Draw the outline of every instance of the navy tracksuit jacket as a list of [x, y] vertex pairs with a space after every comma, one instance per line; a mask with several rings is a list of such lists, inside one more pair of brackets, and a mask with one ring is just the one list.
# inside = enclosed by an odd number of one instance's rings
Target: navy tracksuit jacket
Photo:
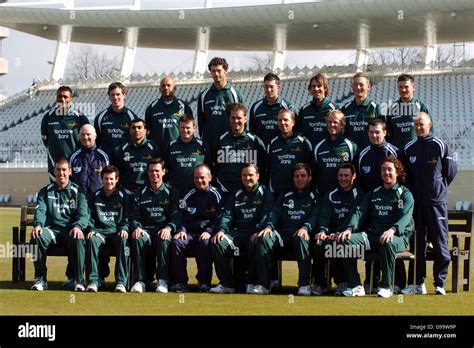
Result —
[[[451, 257], [448, 248], [448, 212], [447, 204], [448, 186], [454, 178], [457, 172], [457, 165], [452, 153], [447, 144], [430, 133], [427, 137], [420, 137], [406, 144], [405, 151], [406, 167], [409, 179], [408, 184], [415, 198], [415, 208], [414, 215], [417, 243], [416, 257], [417, 271], [416, 281], [418, 285], [423, 283], [426, 276], [426, 260], [425, 255], [426, 243], [427, 239], [433, 244], [434, 260], [433, 270], [434, 278], [434, 285], [444, 287]], [[412, 267], [410, 267], [409, 279], [412, 279]]]

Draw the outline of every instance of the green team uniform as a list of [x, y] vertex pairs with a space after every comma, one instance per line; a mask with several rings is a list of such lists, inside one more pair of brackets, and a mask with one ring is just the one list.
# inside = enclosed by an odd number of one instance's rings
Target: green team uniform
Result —
[[115, 112], [111, 105], [108, 108], [100, 112], [96, 117], [94, 121], [94, 125], [97, 135], [96, 143], [99, 148], [106, 152], [109, 157], [112, 157], [114, 153], [114, 149], [131, 140], [130, 135], [130, 126], [132, 120], [139, 118], [134, 112], [126, 107], [124, 107], [120, 113]]
[[179, 136], [179, 119], [184, 115], [188, 115], [193, 116], [192, 111], [188, 104], [182, 100], [174, 97], [172, 101], [168, 103], [160, 98], [153, 101], [151, 103], [147, 108], [145, 112], [145, 120], [148, 131], [149, 129], [148, 137], [153, 143], [157, 144], [162, 148], [166, 148], [171, 141], [177, 139]]
[[[366, 194], [362, 202], [349, 218], [346, 228], [353, 232], [350, 239], [344, 242], [348, 245], [361, 247], [366, 251], [379, 250], [382, 275], [380, 287], [387, 289], [392, 288], [393, 282], [393, 271], [395, 263], [395, 253], [406, 251], [413, 228], [413, 214], [414, 200], [410, 191], [405, 187], [397, 183], [391, 189], [385, 189], [382, 185]], [[357, 259], [353, 258], [343, 258], [345, 276], [349, 287], [353, 288], [361, 284], [359, 275], [357, 271]], [[379, 239], [383, 232], [391, 228], [395, 231], [393, 241], [383, 244], [379, 244]], [[368, 229], [364, 232], [360, 231], [365, 221], [369, 216]]]
[[212, 148], [216, 140], [225, 133], [230, 130], [229, 120], [230, 112], [228, 108], [231, 104], [238, 103], [243, 103], [244, 99], [241, 93], [228, 82], [225, 87], [219, 90], [213, 84], [201, 93], [198, 98], [198, 106], [197, 104], [199, 134], [201, 139], [207, 143]]
[[[154, 249], [154, 257], [158, 259], [158, 265], [156, 269], [156, 278], [170, 282], [169, 269], [169, 248], [172, 236], [175, 232], [177, 226], [183, 225], [181, 214], [179, 207], [179, 195], [176, 189], [167, 184], [163, 183], [160, 187], [155, 190], [148, 186], [135, 194], [131, 218], [131, 233], [139, 226], [145, 231], [145, 235], [135, 239], [131, 238], [130, 242], [135, 269], [135, 277], [134, 282], [140, 281], [144, 282], [146, 278], [146, 249], [150, 247]], [[162, 228], [169, 227], [171, 231], [170, 237], [163, 241], [157, 234]]]
[[108, 244], [113, 245], [116, 255], [115, 272], [115, 276], [117, 284], [127, 285], [128, 275], [129, 252], [128, 239], [119, 236], [118, 232], [122, 230], [129, 232], [129, 224], [130, 204], [128, 194], [117, 187], [108, 197], [103, 188], [97, 190], [90, 200], [89, 206], [91, 215], [88, 232], [96, 232], [86, 243], [86, 272], [89, 284], [98, 284], [99, 276], [98, 270], [99, 254], [104, 247]]
[[278, 112], [283, 109], [293, 110], [293, 106], [291, 102], [279, 96], [274, 104], [269, 104], [266, 98], [259, 100], [252, 105], [250, 109], [249, 130], [257, 135], [267, 147], [269, 145], [270, 141], [280, 133], [277, 122]]
[[327, 136], [327, 124], [326, 120], [329, 112], [338, 109], [338, 106], [330, 101], [329, 98], [325, 98], [321, 104], [321, 105], [316, 104], [314, 100], [302, 106], [296, 118], [296, 122], [295, 129], [309, 140], [313, 146], [317, 144]]
[[53, 107], [44, 114], [41, 123], [41, 134], [43, 142], [47, 149], [48, 155], [48, 171], [51, 182], [55, 182], [54, 171], [55, 162], [61, 158], [69, 159], [72, 154], [78, 149], [80, 128], [84, 125], [89, 123], [88, 118], [77, 111], [71, 108], [68, 110], [67, 114], [63, 114], [58, 107]]
[[131, 140], [123, 146], [116, 149], [116, 154], [114, 158], [114, 161], [120, 172], [120, 183], [126, 190], [134, 191], [143, 187], [148, 180], [147, 173], [147, 166], [151, 159], [159, 157], [160, 153], [157, 146], [152, 143], [145, 138], [141, 144], [136, 144]]
[[221, 136], [217, 142], [215, 150], [212, 154], [215, 168], [214, 172], [216, 176], [216, 181], [223, 192], [232, 192], [242, 186], [241, 177], [241, 172], [242, 166], [246, 163], [255, 163], [259, 168], [261, 182], [266, 182], [265, 160], [266, 156], [265, 148], [262, 140], [252, 133], [245, 131], [240, 135], [235, 136], [232, 132], [228, 131]]
[[271, 143], [268, 146], [267, 152], [269, 180], [269, 187], [272, 192], [280, 195], [290, 191], [294, 188], [293, 183], [293, 169], [296, 163], [307, 163], [311, 168], [312, 158], [312, 148], [310, 142], [306, 138], [299, 134], [293, 134], [292, 136], [286, 139], [279, 135], [272, 139]]
[[[265, 227], [265, 223], [273, 206], [273, 196], [269, 190], [264, 186], [257, 182], [250, 192], [244, 189], [239, 189], [230, 196], [227, 202], [225, 210], [216, 227], [216, 232], [220, 231], [224, 231], [224, 238], [216, 244], [211, 245], [215, 261], [215, 265], [216, 273], [222, 285], [226, 287], [234, 288], [234, 282], [230, 260], [231, 256], [239, 256], [243, 250], [248, 252], [249, 261], [248, 280], [248, 284], [260, 284], [269, 287], [271, 270], [264, 269], [268, 265], [257, 262], [255, 258], [255, 247], [251, 244], [250, 239], [251, 235]], [[268, 275], [268, 279], [261, 278]]]
[[[264, 270], [271, 270], [271, 256], [269, 252], [276, 246], [275, 254], [287, 250], [293, 250], [297, 260], [299, 272], [298, 281], [298, 286], [306, 286], [310, 285], [311, 264], [310, 242], [313, 238], [312, 235], [317, 223], [320, 205], [319, 195], [308, 189], [302, 192], [294, 191], [288, 192], [278, 198], [271, 213], [265, 225], [273, 231], [272, 237], [268, 236], [259, 239], [260, 243], [257, 253], [259, 257], [258, 263], [265, 264]], [[311, 238], [307, 241], [302, 237], [293, 236], [299, 228], [307, 230]], [[267, 274], [265, 279], [270, 279], [271, 274]]]
[[343, 135], [344, 134], [339, 134], [336, 140], [331, 140], [329, 136], [314, 147], [314, 156], [313, 158], [314, 170], [313, 174], [316, 178], [316, 184], [319, 191], [323, 196], [328, 190], [330, 190], [338, 186], [337, 175], [339, 166], [345, 162], [352, 162], [357, 154], [358, 148], [357, 144]]
[[89, 222], [89, 214], [86, 193], [77, 185], [70, 182], [64, 189], [60, 189], [55, 182], [43, 188], [39, 191], [33, 226], [40, 226], [43, 230], [42, 234], [31, 242], [38, 246], [38, 255], [37, 259], [34, 263], [35, 273], [35, 278], [41, 277], [46, 282], [47, 277], [46, 258], [46, 254], [48, 247], [52, 244], [62, 244], [68, 248], [68, 261], [72, 265], [74, 273], [74, 280], [82, 285], [84, 278], [85, 239], [74, 239], [69, 234], [70, 230], [75, 227], [85, 232]]
[[169, 184], [175, 188], [180, 192], [180, 196], [183, 197], [185, 193], [194, 187], [194, 168], [198, 165], [203, 163], [210, 164], [208, 150], [207, 146], [198, 138], [194, 137], [187, 143], [183, 142], [179, 136], [177, 140], [172, 140], [164, 155], [164, 159], [168, 169]]
[[345, 136], [346, 136], [357, 144], [360, 149], [363, 149], [371, 144], [368, 135], [368, 120], [375, 118], [381, 118], [381, 114], [379, 106], [368, 98], [366, 98], [359, 106], [354, 99], [344, 105], [341, 109], [345, 116], [346, 121], [345, 132]]
[[[388, 140], [394, 145], [400, 149], [404, 149], [405, 145], [412, 140], [416, 139], [416, 135], [413, 118], [421, 112], [429, 113], [428, 107], [420, 100], [414, 98], [408, 103], [404, 103], [400, 99], [394, 103], [388, 111], [388, 115], [386, 116], [387, 122]], [[432, 125], [431, 131], [432, 133], [434, 129]], [[431, 116], [430, 115], [431, 121], [433, 121]]]
[[[327, 236], [333, 233], [338, 233], [343, 231], [349, 216], [353, 209], [359, 205], [364, 196], [364, 192], [359, 188], [355, 187], [346, 192], [342, 188], [338, 187], [333, 190], [327, 192], [323, 200], [319, 214], [318, 227], [314, 233], [324, 232]], [[325, 274], [325, 257], [326, 245], [334, 246], [335, 241], [321, 241], [314, 245], [314, 251], [316, 267], [315, 283], [323, 288], [327, 286], [327, 280]], [[333, 270], [336, 284], [344, 283], [344, 279], [343, 268], [339, 258], [334, 259], [335, 266]]]

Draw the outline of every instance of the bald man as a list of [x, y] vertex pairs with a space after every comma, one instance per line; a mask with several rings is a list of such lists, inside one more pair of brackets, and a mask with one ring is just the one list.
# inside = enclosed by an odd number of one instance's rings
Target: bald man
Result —
[[164, 150], [166, 150], [171, 140], [176, 140], [179, 136], [179, 120], [182, 115], [192, 115], [192, 110], [186, 102], [175, 97], [176, 89], [175, 83], [171, 77], [167, 76], [161, 80], [159, 89], [161, 94], [160, 98], [153, 100], [146, 110], [145, 115], [145, 122], [149, 131], [148, 138], [150, 140]]
[[72, 182], [78, 184], [86, 193], [89, 198], [94, 192], [102, 187], [101, 174], [102, 169], [109, 164], [109, 158], [107, 154], [96, 146], [96, 140], [97, 136], [95, 128], [89, 124], [81, 126], [80, 133], [80, 145], [78, 150], [72, 154], [70, 160], [72, 168]]
[[[86, 124], [80, 128], [79, 135], [79, 148], [71, 155], [70, 160], [72, 170], [71, 181], [79, 186], [86, 194], [88, 198], [93, 196], [95, 192], [102, 187], [101, 173], [102, 169], [109, 164], [109, 157], [105, 152], [97, 147], [96, 143], [97, 135], [94, 126]], [[101, 280], [99, 285], [103, 286], [103, 279], [108, 276], [109, 272], [108, 264], [109, 260], [108, 256], [101, 257], [99, 274]], [[73, 277], [74, 273], [72, 267], [73, 262], [69, 258], [66, 273], [68, 280], [62, 285], [66, 287], [71, 287], [74, 283]]]
[[[414, 218], [416, 233], [416, 284], [410, 284], [401, 293], [406, 294], [426, 294], [427, 290], [425, 285], [426, 273], [426, 258], [425, 254], [427, 239], [433, 244], [434, 259], [433, 270], [435, 294], [442, 295], [447, 294], [444, 287], [451, 258], [448, 246], [448, 186], [454, 178], [457, 172], [457, 164], [451, 150], [445, 142], [434, 136], [431, 131], [432, 123], [430, 116], [424, 112], [420, 112], [414, 119], [414, 125], [417, 138], [407, 143], [404, 150], [406, 161], [406, 167], [409, 180], [407, 185], [412, 192], [415, 199]], [[413, 268], [411, 263], [408, 280], [413, 279]]]

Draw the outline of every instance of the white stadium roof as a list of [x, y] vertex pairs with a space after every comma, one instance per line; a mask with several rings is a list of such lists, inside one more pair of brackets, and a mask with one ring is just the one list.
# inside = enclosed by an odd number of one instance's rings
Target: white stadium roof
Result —
[[254, 51], [338, 49], [422, 45], [469, 41], [474, 41], [474, 0], [415, 0], [409, 1], [369, 0], [336, 1], [327, 0], [323, 1], [279, 4], [247, 6], [210, 8], [143, 9], [139, 10], [104, 8], [101, 3], [101, 9], [67, 8], [31, 8], [15, 2], [0, 4], [0, 23], [6, 27], [52, 40], [60, 40], [61, 26], [70, 26], [72, 30], [70, 40], [75, 42], [124, 46], [129, 28], [133, 28], [135, 45], [141, 47], [180, 49], [195, 49], [202, 32], [208, 33], [208, 50], [250, 50]]

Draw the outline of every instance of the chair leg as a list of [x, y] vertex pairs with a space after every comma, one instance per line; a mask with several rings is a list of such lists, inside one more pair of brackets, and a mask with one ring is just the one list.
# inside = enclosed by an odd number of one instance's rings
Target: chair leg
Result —
[[326, 260], [326, 271], [327, 287], [329, 289], [331, 289], [331, 280], [330, 275], [331, 277], [330, 270], [330, 260], [328, 257]]
[[[452, 290], [453, 294], [458, 292], [459, 280], [459, 270], [460, 258], [458, 254], [454, 255], [453, 255], [451, 263], [452, 265]], [[457, 249], [458, 250], [454, 249], [458, 252], [460, 251]]]
[[278, 286], [281, 290], [282, 284], [282, 261], [280, 260], [278, 260]]
[[369, 293], [371, 294], [373, 289], [373, 285], [374, 269], [374, 265], [375, 261], [372, 260], [371, 263], [370, 269], [369, 288]]
[[468, 250], [466, 255], [463, 256], [463, 277], [465, 284], [464, 282], [463, 289], [465, 291], [470, 291], [470, 280], [471, 276], [470, 261], [470, 250]]
[[[18, 255], [14, 255], [12, 259], [12, 282], [14, 283], [18, 283], [19, 281], [19, 262]], [[12, 234], [13, 245], [19, 246], [18, 245], [18, 227], [13, 227], [13, 236]]]

